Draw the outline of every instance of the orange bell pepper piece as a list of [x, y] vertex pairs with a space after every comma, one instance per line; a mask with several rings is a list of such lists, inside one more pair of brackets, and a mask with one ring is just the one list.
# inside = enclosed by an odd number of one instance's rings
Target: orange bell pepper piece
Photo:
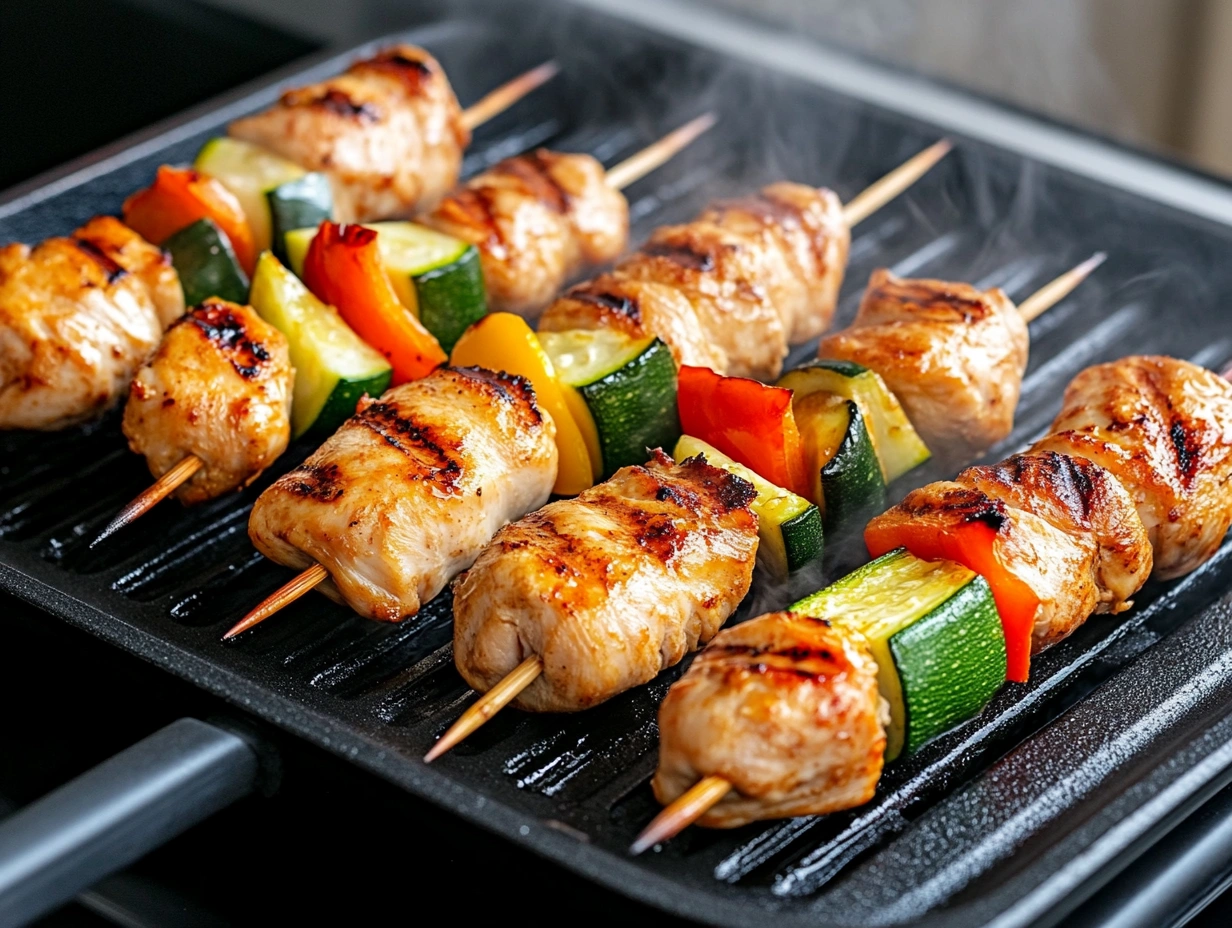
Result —
[[378, 248], [377, 231], [358, 225], [341, 225], [325, 220], [312, 241], [304, 261], [304, 282], [317, 297], [336, 308], [346, 322], [359, 336], [387, 358], [393, 369], [392, 381], [394, 385], [422, 378], [446, 362], [447, 356], [436, 339], [420, 322], [416, 315], [400, 301], [385, 270]]
[[808, 498], [811, 493], [798, 430], [792, 410], [792, 391], [743, 378], [721, 376], [707, 367], [681, 366], [678, 375], [678, 405], [682, 431], [709, 444], [774, 484]]
[[201, 219], [210, 218], [228, 238], [240, 264], [247, 275], [253, 273], [257, 256], [252, 232], [239, 200], [220, 181], [191, 169], [179, 169], [164, 165], [158, 169], [154, 184], [129, 196], [123, 206], [124, 223], [152, 244], [160, 245], [173, 234]]
[[982, 576], [990, 586], [1003, 627], [1007, 653], [1007, 680], [1026, 683], [1029, 675], [1033, 627], [1040, 601], [1029, 585], [1010, 571], [1000, 558], [997, 528], [985, 521], [973, 520], [942, 530], [933, 525], [918, 523], [870, 524], [865, 532], [865, 544], [874, 558], [902, 546], [921, 560], [953, 560]]

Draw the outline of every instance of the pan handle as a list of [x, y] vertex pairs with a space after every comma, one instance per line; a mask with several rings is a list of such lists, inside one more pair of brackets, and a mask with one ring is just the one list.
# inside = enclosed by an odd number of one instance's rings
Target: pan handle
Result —
[[257, 789], [261, 766], [257, 749], [240, 735], [195, 719], [183, 718], [161, 729], [0, 822], [0, 927], [23, 925], [56, 908], [107, 875], [121, 869], [197, 823]]

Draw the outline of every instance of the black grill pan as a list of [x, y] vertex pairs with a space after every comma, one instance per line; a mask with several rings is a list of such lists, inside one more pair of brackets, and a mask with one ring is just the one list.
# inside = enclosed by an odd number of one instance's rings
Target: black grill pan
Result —
[[[672, 912], [722, 925], [1023, 925], [1057, 920], [1232, 778], [1232, 559], [1228, 546], [1190, 578], [1145, 589], [1127, 617], [1099, 617], [1035, 662], [1032, 683], [1008, 687], [980, 717], [889, 769], [872, 804], [846, 813], [713, 833], [695, 829], [655, 853], [631, 860], [623, 850], [656, 808], [646, 783], [655, 763], [657, 704], [681, 668], [582, 716], [532, 717], [509, 711], [429, 769], [418, 758], [472, 697], [452, 667], [447, 595], [401, 627], [370, 624], [316, 596], [302, 600], [250, 635], [224, 647], [220, 633], [291, 574], [257, 557], [245, 534], [247, 511], [262, 485], [188, 512], [167, 503], [92, 553], [86, 543], [148, 479], [142, 462], [125, 449], [114, 417], [68, 434], [0, 434], [0, 586], [292, 732], [604, 885]], [[1032, 356], [1015, 433], [991, 458], [1024, 445], [1048, 426], [1066, 381], [1088, 364], [1140, 351], [1164, 352], [1219, 367], [1232, 357], [1232, 331], [1222, 297], [1232, 286], [1232, 194], [1215, 182], [930, 85], [717, 18], [684, 20], [672, 2], [622, 4], [624, 14], [528, 0], [513, 10], [483, 8], [399, 37], [425, 45], [442, 59], [464, 102], [547, 56], [561, 60], [564, 77], [478, 131], [466, 171], [535, 144], [592, 152], [610, 163], [707, 107], [720, 113], [720, 126], [662, 170], [629, 190], [638, 241], [659, 223], [687, 219], [707, 200], [787, 177], [851, 194], [945, 133], [959, 149], [906, 195], [858, 228], [838, 321], [849, 320], [871, 268], [1001, 285], [1018, 298], [1098, 249], [1111, 258], [1075, 295], [1032, 326]], [[128, 141], [0, 200], [0, 242], [63, 234], [95, 213], [112, 212], [164, 162], [184, 162], [230, 119], [271, 102], [282, 87], [336, 73], [351, 56], [316, 61]], [[786, 602], [793, 592], [759, 583], [742, 614]], [[828, 575], [860, 560], [858, 545], [835, 544]], [[947, 474], [934, 465], [904, 477], [898, 492]], [[310, 448], [293, 447], [261, 484], [300, 461]]]

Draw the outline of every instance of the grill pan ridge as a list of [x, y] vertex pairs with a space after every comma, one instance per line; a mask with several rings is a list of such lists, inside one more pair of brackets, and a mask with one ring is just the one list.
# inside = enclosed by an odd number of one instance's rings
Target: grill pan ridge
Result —
[[[509, 711], [429, 769], [418, 758], [471, 697], [452, 665], [448, 593], [400, 627], [370, 624], [319, 597], [304, 598], [253, 634], [224, 646], [218, 636], [251, 605], [291, 575], [256, 555], [246, 536], [247, 511], [260, 490], [310, 451], [297, 445], [253, 489], [188, 511], [167, 503], [92, 553], [86, 545], [118, 507], [149, 480], [141, 460], [126, 450], [114, 416], [68, 434], [0, 434], [0, 587], [5, 589], [417, 794], [614, 889], [685, 916], [727, 926], [763, 923], [768, 914], [788, 925], [1005, 925], [1053, 922], [1230, 779], [1232, 768], [1232, 546], [1179, 583], [1148, 586], [1125, 618], [1094, 617], [1076, 635], [1036, 660], [1030, 684], [1007, 687], [981, 716], [886, 771], [874, 802], [851, 812], [712, 833], [695, 828], [660, 851], [632, 861], [623, 850], [656, 808], [647, 784], [655, 762], [657, 705], [681, 667], [586, 714], [536, 717]], [[657, 224], [687, 219], [708, 200], [784, 178], [832, 186], [845, 198], [944, 133], [934, 124], [603, 15], [542, 2], [517, 17], [492, 10], [390, 38], [423, 43], [443, 61], [464, 102], [524, 67], [556, 56], [565, 76], [478, 131], [465, 171], [534, 145], [591, 152], [609, 163], [708, 106], [722, 119], [710, 134], [630, 192], [635, 243]], [[1003, 286], [1018, 298], [1097, 249], [1112, 255], [1100, 272], [1032, 328], [1032, 355], [1015, 432], [989, 459], [1024, 445], [1048, 426], [1066, 381], [1088, 364], [1135, 352], [1165, 352], [1215, 366], [1232, 359], [1232, 335], [1216, 313], [1216, 297], [1232, 287], [1231, 228], [983, 141], [958, 136], [958, 150], [908, 193], [857, 229], [838, 324], [850, 319], [871, 268]], [[269, 103], [283, 86], [330, 75], [360, 50], [324, 60], [106, 152], [106, 157], [0, 201], [0, 241], [38, 241], [118, 206], [161, 162], [184, 162], [230, 118]], [[860, 546], [850, 540], [832, 545], [827, 579], [860, 561]], [[898, 482], [897, 494], [952, 472], [931, 464]], [[789, 593], [759, 586], [742, 612], [786, 601]]]

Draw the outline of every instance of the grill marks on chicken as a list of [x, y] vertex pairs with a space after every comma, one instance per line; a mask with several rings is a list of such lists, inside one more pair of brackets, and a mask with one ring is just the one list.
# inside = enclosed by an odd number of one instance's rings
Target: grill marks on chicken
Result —
[[884, 268], [874, 271], [852, 326], [821, 339], [818, 357], [856, 362], [877, 372], [899, 400], [918, 433], [932, 450], [954, 459], [969, 460], [1010, 435], [1028, 357], [1029, 332], [1014, 303], [999, 289], [980, 291], [967, 284], [933, 280], [899, 279]]
[[532, 388], [523, 379], [475, 368], [441, 368], [425, 378], [387, 391], [378, 401], [369, 401], [302, 465], [283, 476], [258, 498], [249, 521], [249, 534], [258, 550], [277, 562], [298, 569], [319, 562], [331, 575], [321, 589], [368, 618], [394, 622], [416, 614], [421, 605], [437, 595], [457, 572], [469, 566], [499, 527], [546, 502], [558, 468], [554, 423], [537, 408]]
[[646, 466], [621, 468], [612, 478], [572, 499], [555, 502], [501, 530], [454, 588], [454, 657], [462, 677], [474, 688], [485, 692], [530, 655], [541, 657], [544, 672], [518, 696], [515, 705], [533, 711], [579, 711], [650, 680], [711, 638], [749, 590], [757, 548], [757, 519], [748, 507], [755, 494], [750, 484], [697, 458], [675, 464], [659, 452]]
[[624, 250], [628, 234], [628, 205], [622, 194], [608, 186], [603, 165], [589, 155], [553, 153], [542, 149], [502, 161], [447, 196], [422, 222], [473, 244], [479, 249], [489, 303], [493, 310], [515, 312], [532, 317], [538, 314], [564, 283], [587, 267], [612, 261]]
[[32, 249], [19, 243], [0, 248], [0, 428], [57, 429], [85, 420], [112, 406], [122, 396], [138, 366], [153, 352], [164, 330], [184, 309], [178, 277], [165, 254], [112, 217], [97, 217], [68, 237], [48, 239]]
[[789, 343], [815, 336], [831, 322], [851, 239], [837, 196], [830, 191], [791, 183], [770, 184], [756, 196], [714, 204], [692, 223], [658, 228], [644, 247], [602, 278], [574, 290], [548, 308], [540, 324], [546, 330], [607, 326], [656, 335], [668, 344], [679, 363], [708, 366], [729, 375], [774, 378], [780, 371]]
[[189, 311], [168, 330], [154, 356], [137, 373], [131, 384], [122, 427], [133, 451], [145, 456], [153, 476], [157, 479], [190, 454], [199, 457], [204, 465], [175, 492], [184, 505], [199, 503], [251, 484], [285, 449], [289, 440], [293, 376], [286, 337], [247, 307], [215, 299]]
[[1129, 491], [1154, 546], [1154, 576], [1167, 580], [1191, 571], [1215, 553], [1232, 522], [1232, 493], [1228, 484], [1232, 470], [1232, 385], [1208, 370], [1188, 362], [1160, 356], [1136, 356], [1086, 369], [1069, 384], [1051, 434], [1035, 446], [1089, 459], [1114, 473]]
[[341, 222], [358, 222], [409, 216], [414, 210], [433, 207], [457, 182], [463, 152], [471, 137], [462, 122], [460, 107], [440, 64], [423, 49], [402, 44], [352, 64], [343, 75], [287, 92], [270, 110], [232, 122], [229, 135], [263, 146], [311, 171], [323, 171], [329, 176], [334, 198], [334, 219]]
[[652, 784], [658, 801], [667, 805], [705, 776], [721, 776], [733, 784], [733, 789], [698, 821], [707, 827], [732, 828], [762, 819], [831, 812], [862, 804], [872, 798], [882, 770], [889, 710], [878, 691], [876, 661], [852, 637], [822, 620], [785, 612], [764, 615], [720, 632], [670, 690], [659, 711], [660, 761]]

